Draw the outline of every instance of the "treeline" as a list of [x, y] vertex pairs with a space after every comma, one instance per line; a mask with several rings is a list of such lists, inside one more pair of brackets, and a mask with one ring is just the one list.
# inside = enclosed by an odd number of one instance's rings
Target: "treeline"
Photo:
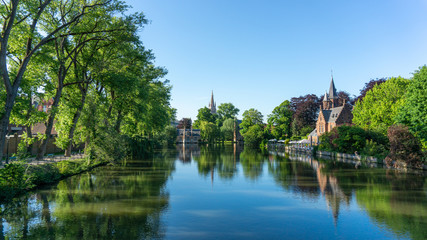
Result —
[[[240, 110], [231, 103], [223, 103], [218, 106], [217, 114], [212, 114], [210, 109], [206, 107], [198, 109], [197, 119], [193, 122], [193, 128], [200, 129], [201, 131], [201, 141], [205, 142], [228, 141], [233, 141], [234, 135], [234, 129], [237, 124], [237, 120], [236, 118]], [[190, 122], [186, 122], [191, 125], [191, 119]], [[179, 125], [178, 128], [182, 128]]]
[[[337, 93], [339, 98], [338, 105], [349, 104], [353, 109], [353, 119], [351, 124], [334, 128], [333, 130], [320, 136], [320, 150], [360, 154], [385, 158], [388, 162], [398, 164], [402, 163], [420, 167], [422, 162], [426, 162], [427, 138], [427, 67], [423, 66], [414, 72], [413, 77], [409, 79], [399, 77], [375, 79], [366, 83], [358, 96], [351, 97], [348, 93], [341, 91]], [[252, 108], [244, 112], [240, 128], [246, 145], [253, 147], [264, 147], [269, 139], [285, 140], [285, 142], [306, 138], [315, 128], [320, 106], [324, 95], [306, 94], [308, 95], [293, 98], [284, 101], [267, 116], [267, 123], [263, 122], [263, 115], [257, 110]], [[227, 139], [222, 129], [225, 123], [222, 110], [216, 115], [211, 113], [208, 108], [201, 108], [194, 124], [202, 129], [202, 139], [212, 142], [216, 140]], [[238, 112], [227, 116], [232, 123]]]
[[[30, 0], [24, 1], [12, 0], [1, 3], [0, 69], [2, 84], [0, 91], [0, 151], [4, 148], [8, 125], [12, 123], [24, 126], [26, 131], [19, 149], [20, 154], [27, 154], [27, 147], [41, 140], [36, 158], [40, 159], [45, 155], [47, 143], [54, 127], [57, 132], [56, 144], [69, 156], [73, 145], [85, 144], [85, 153], [92, 157], [101, 157], [107, 159], [117, 159], [129, 153], [139, 153], [142, 147], [146, 149], [153, 147], [154, 143], [166, 139], [168, 135], [165, 129], [174, 117], [176, 111], [170, 107], [170, 95], [171, 87], [168, 81], [160, 81], [167, 73], [166, 68], [154, 66], [154, 54], [144, 47], [138, 35], [147, 21], [143, 13], [128, 14], [129, 7], [119, 0], [92, 0], [82, 1]], [[46, 125], [46, 132], [35, 137], [30, 127], [40, 122]], [[52, 100], [52, 108], [45, 112], [37, 111], [34, 101], [40, 104]]]

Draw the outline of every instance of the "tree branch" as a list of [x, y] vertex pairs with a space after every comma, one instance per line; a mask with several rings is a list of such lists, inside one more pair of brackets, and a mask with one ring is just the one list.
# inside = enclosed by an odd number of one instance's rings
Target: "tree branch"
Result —
[[90, 81], [77, 81], [79, 82], [75, 82], [67, 83], [63, 84], [63, 88], [64, 87], [71, 85], [78, 84], [86, 83], [90, 83]]

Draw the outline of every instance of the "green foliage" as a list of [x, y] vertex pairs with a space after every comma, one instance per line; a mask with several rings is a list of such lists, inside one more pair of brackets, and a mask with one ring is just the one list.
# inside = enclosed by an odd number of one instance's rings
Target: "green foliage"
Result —
[[[337, 127], [326, 133], [320, 136], [320, 143], [319, 148], [320, 150], [338, 152], [344, 153], [348, 153], [352, 154], [356, 152], [360, 154], [372, 156], [381, 156], [386, 155], [387, 151], [386, 151], [388, 142], [386, 137], [381, 134], [373, 131], [367, 131], [359, 127], [355, 126], [344, 126], [346, 125]], [[379, 151], [374, 153], [373, 151]]]
[[61, 178], [61, 174], [59, 169], [57, 168], [58, 164], [43, 164], [39, 165], [31, 166], [28, 170], [30, 177], [31, 175], [32, 186], [36, 186], [48, 183], [52, 183], [57, 181]]
[[372, 90], [368, 91], [362, 101], [358, 101], [355, 106], [353, 112], [353, 123], [360, 127], [381, 132], [381, 133], [386, 134], [388, 127], [395, 123], [395, 119], [399, 109], [404, 102], [404, 96], [408, 85], [410, 81], [399, 76], [398, 78], [392, 78], [381, 84], [375, 86]]
[[59, 171], [59, 174], [63, 175], [68, 176], [80, 173], [83, 171], [84, 171], [88, 170], [88, 166], [87, 161], [83, 160], [79, 161], [70, 161], [65, 160], [58, 162], [56, 167]]
[[412, 167], [422, 168], [422, 162], [424, 157], [421, 151], [421, 144], [419, 140], [410, 132], [408, 127], [400, 124], [397, 125], [392, 125], [388, 130], [388, 136], [390, 144], [390, 152], [386, 159], [385, 159], [388, 164], [392, 164], [392, 162], [395, 162], [393, 166], [398, 167], [403, 163]]
[[177, 135], [177, 130], [174, 126], [170, 125], [168, 127], [167, 125], [161, 133], [160, 132], [159, 140], [163, 146], [174, 146], [176, 141]]
[[211, 122], [203, 121], [202, 120], [200, 128], [201, 132], [201, 139], [210, 143], [212, 143], [219, 139], [220, 135], [220, 130], [217, 126], [217, 125]]
[[4, 168], [0, 169], [0, 201], [9, 199], [22, 192], [44, 184], [54, 183], [65, 177], [73, 175], [89, 170], [94, 167], [106, 163], [106, 161], [88, 161], [88, 159], [78, 159], [74, 160], [64, 161], [53, 163], [48, 163], [37, 165], [29, 165], [21, 163], [15, 163], [7, 164]]
[[206, 122], [215, 123], [216, 121], [216, 115], [212, 114], [210, 109], [206, 107], [202, 108], [201, 108], [198, 110], [197, 119], [194, 121], [193, 128], [197, 129], [201, 129], [202, 122]]
[[223, 103], [218, 106], [217, 114], [218, 114], [217, 122], [218, 120], [218, 126], [222, 126], [224, 121], [231, 118], [232, 119], [234, 119], [238, 114], [240, 110], [237, 108], [231, 103]]
[[223, 124], [220, 129], [221, 133], [221, 134], [226, 141], [232, 141], [234, 136], [234, 129], [236, 122], [234, 119], [230, 118], [227, 118], [223, 123]]
[[4, 168], [0, 169], [0, 186], [1, 190], [0, 199], [12, 196], [29, 186], [28, 180], [29, 176], [27, 175], [25, 165], [20, 163], [10, 163], [12, 164], [7, 164]]
[[268, 119], [267, 121], [269, 130], [270, 128], [271, 133], [275, 139], [285, 139], [289, 137], [290, 137], [291, 131], [291, 124], [292, 120], [293, 112], [290, 107], [290, 101], [286, 100], [283, 102], [273, 110], [272, 114], [268, 115]]
[[243, 135], [248, 131], [250, 127], [259, 124], [263, 124], [263, 115], [257, 110], [253, 108], [247, 110], [243, 113], [243, 117], [242, 122], [240, 125], [241, 129], [241, 134]]
[[264, 136], [264, 130], [262, 125], [260, 124], [255, 124], [257, 125], [250, 126], [246, 132], [243, 135], [245, 143], [245, 146], [248, 146], [252, 148], [258, 148], [263, 140], [265, 139]]
[[403, 104], [399, 110], [396, 118], [396, 122], [402, 123], [408, 126], [411, 132], [422, 141], [423, 146], [427, 151], [427, 65], [419, 68], [414, 74], [413, 78], [409, 85], [405, 95], [405, 100]]
[[314, 129], [310, 126], [307, 126], [303, 127], [300, 131], [300, 136], [304, 137], [305, 139], [313, 130]]
[[367, 139], [365, 145], [361, 151], [362, 154], [368, 156], [372, 156], [376, 157], [380, 159], [384, 159], [387, 155], [388, 152], [387, 145], [380, 144], [376, 142], [372, 139]]

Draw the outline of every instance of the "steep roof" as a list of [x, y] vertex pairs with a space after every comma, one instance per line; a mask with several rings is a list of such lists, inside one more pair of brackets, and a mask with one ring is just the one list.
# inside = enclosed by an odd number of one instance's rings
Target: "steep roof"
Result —
[[329, 99], [337, 99], [338, 97], [335, 86], [334, 87], [334, 82], [332, 77], [329, 90]]
[[345, 106], [342, 106], [338, 107], [332, 108], [328, 110], [322, 110], [323, 115], [325, 119], [325, 122], [329, 123], [333, 122], [337, 122], [336, 121], [342, 111], [344, 107]]
[[310, 137], [310, 136], [313, 137], [317, 136], [317, 128], [316, 128], [307, 136]]
[[325, 94], [323, 100], [324, 102], [328, 101], [328, 94], [325, 90]]
[[212, 114], [216, 114], [216, 103], [214, 101], [213, 90], [211, 96], [211, 102], [210, 100], [209, 107], [210, 109]]

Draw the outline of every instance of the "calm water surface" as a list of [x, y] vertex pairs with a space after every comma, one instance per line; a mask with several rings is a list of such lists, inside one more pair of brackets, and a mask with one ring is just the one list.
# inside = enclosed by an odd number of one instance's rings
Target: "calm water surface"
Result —
[[192, 146], [162, 152], [149, 159], [127, 161], [117, 166], [104, 167], [64, 180], [59, 183], [31, 193], [2, 206], [0, 233], [0, 239], [427, 239], [427, 179], [425, 174], [365, 167], [329, 161], [315, 160], [307, 156], [290, 157], [275, 153], [263, 154], [230, 146], [212, 148]]

